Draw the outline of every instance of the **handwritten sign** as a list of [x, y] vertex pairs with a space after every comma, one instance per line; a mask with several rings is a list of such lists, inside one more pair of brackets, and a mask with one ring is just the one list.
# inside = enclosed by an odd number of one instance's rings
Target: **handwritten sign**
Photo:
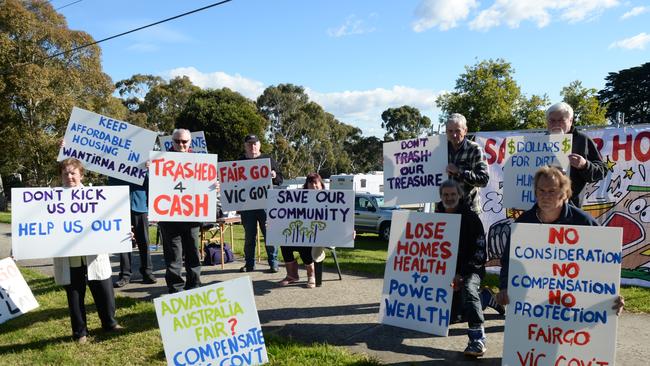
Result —
[[30, 289], [15, 263], [11, 258], [0, 259], [0, 324], [34, 309], [39, 306]]
[[[195, 131], [191, 133], [191, 149], [193, 153], [208, 153], [207, 148], [207, 143], [204, 135], [204, 131]], [[172, 147], [172, 135], [167, 135], [165, 136], [159, 136], [159, 143], [162, 151], [169, 151]]]
[[293, 190], [268, 190], [267, 220], [268, 224], [266, 241], [268, 245], [354, 247], [354, 191], [348, 190], [314, 190], [297, 189]]
[[450, 318], [452, 295], [451, 284], [455, 275], [461, 215], [451, 214], [407, 212], [405, 211], [394, 211], [393, 213], [382, 295], [380, 306], [380, 323], [442, 336], [447, 336]]
[[570, 365], [574, 364], [613, 365], [615, 358], [617, 317], [612, 307], [619, 294], [622, 228], [525, 224], [513, 224], [510, 252], [508, 287], [510, 303], [507, 309], [504, 339], [503, 365]]
[[149, 219], [156, 221], [209, 222], [216, 222], [217, 208], [216, 184], [217, 180], [217, 154], [200, 154], [151, 151], [150, 156], [149, 205]]
[[12, 248], [14, 257], [19, 260], [127, 252], [131, 252], [131, 235], [129, 190], [127, 186], [97, 186], [93, 187], [63, 188], [12, 188]]
[[255, 303], [252, 284], [249, 276], [239, 278], [154, 299], [154, 305], [168, 365], [256, 365], [268, 362], [268, 357]]
[[439, 200], [439, 186], [447, 178], [445, 171], [447, 164], [447, 142], [445, 136], [431, 136], [429, 137], [383, 143], [384, 179], [384, 192], [386, 205], [410, 204], [415, 203], [434, 202]]
[[267, 194], [272, 187], [271, 168], [270, 159], [252, 159], [247, 160], [219, 162], [218, 167], [219, 177], [221, 184], [221, 203], [223, 211], [242, 211], [266, 208]]
[[507, 137], [505, 144], [506, 153], [504, 167], [503, 194], [503, 205], [510, 208], [527, 209], [531, 208], [535, 202], [533, 179], [536, 171], [542, 166], [555, 166], [563, 169], [567, 174], [570, 167], [568, 156], [571, 152], [572, 145], [572, 135], [556, 134], [552, 135], [526, 134], [528, 135]]
[[112, 118], [74, 107], [64, 137], [65, 146], [59, 151], [57, 162], [71, 157], [82, 161], [86, 169], [133, 183], [142, 184], [146, 175], [146, 160], [149, 151], [153, 149], [157, 133]]

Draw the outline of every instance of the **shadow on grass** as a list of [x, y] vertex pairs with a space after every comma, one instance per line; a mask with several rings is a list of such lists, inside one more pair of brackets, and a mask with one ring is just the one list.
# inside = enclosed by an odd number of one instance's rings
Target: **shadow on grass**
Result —
[[65, 291], [62, 286], [56, 285], [53, 278], [34, 278], [27, 281], [30, 288], [34, 296], [40, 296], [59, 291], [64, 293]]

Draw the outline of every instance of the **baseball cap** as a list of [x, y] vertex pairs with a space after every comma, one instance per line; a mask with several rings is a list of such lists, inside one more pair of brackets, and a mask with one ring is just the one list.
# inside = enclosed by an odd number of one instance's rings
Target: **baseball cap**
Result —
[[247, 143], [255, 143], [259, 141], [258, 137], [256, 135], [250, 134], [252, 135], [248, 135], [244, 138], [244, 142]]

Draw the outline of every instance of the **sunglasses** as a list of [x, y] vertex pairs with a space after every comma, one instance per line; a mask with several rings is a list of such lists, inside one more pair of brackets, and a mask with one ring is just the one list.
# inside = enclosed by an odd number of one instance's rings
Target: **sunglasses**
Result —
[[175, 143], [180, 145], [181, 144], [186, 144], [190, 142], [190, 140], [173, 139], [173, 140]]

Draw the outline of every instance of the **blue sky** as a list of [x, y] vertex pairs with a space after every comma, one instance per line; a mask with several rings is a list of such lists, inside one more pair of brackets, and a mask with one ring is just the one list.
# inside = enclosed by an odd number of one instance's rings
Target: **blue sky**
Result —
[[[117, 81], [138, 73], [159, 75], [166, 78], [187, 74], [195, 84], [204, 88], [229, 87], [254, 100], [267, 86], [290, 82], [305, 87], [310, 97], [343, 122], [357, 126], [367, 135], [383, 136], [380, 114], [386, 109], [407, 104], [418, 108], [437, 124], [439, 112], [435, 106], [436, 96], [455, 87], [455, 82], [466, 66], [487, 59], [503, 58], [514, 66], [515, 78], [525, 95], [547, 94], [553, 102], [558, 101], [560, 89], [574, 80], [581, 80], [584, 86], [602, 89], [607, 74], [650, 61], [650, 1], [588, 0], [310, 0], [234, 0], [228, 3], [101, 44], [104, 71]], [[86, 0], [60, 9], [71, 29], [86, 31], [97, 40], [213, 3], [205, 0], [180, 1], [162, 0]], [[70, 4], [73, 0], [51, 0], [55, 8]]]

